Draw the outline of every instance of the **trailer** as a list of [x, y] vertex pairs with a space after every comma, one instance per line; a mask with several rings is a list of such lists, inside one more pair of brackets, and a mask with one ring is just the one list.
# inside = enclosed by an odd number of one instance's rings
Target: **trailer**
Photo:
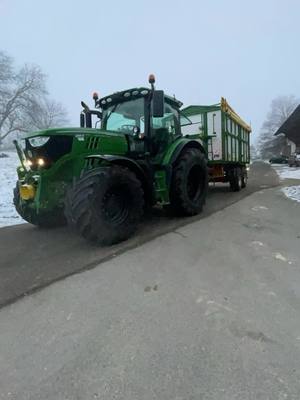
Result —
[[182, 133], [186, 138], [200, 139], [207, 154], [209, 170], [209, 178], [211, 182], [229, 182], [230, 186], [233, 191], [238, 191], [246, 186], [247, 180], [247, 165], [250, 161], [250, 139], [251, 127], [241, 119], [241, 118], [222, 96], [220, 103], [211, 105], [191, 105], [182, 109], [181, 127]]

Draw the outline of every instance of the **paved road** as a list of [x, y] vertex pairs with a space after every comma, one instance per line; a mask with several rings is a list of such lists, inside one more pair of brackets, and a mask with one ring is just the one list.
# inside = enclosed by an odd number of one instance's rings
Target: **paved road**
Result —
[[[0, 310], [0, 399], [11, 400], [155, 400], [300, 400], [300, 204], [284, 198], [278, 187], [259, 191], [206, 218], [180, 228], [110, 260], [89, 271], [65, 279]], [[228, 193], [211, 195], [219, 200]]]
[[220, 185], [211, 188], [204, 211], [201, 215], [191, 218], [171, 218], [167, 216], [160, 210], [156, 210], [142, 223], [138, 232], [133, 238], [119, 245], [103, 248], [92, 246], [66, 228], [51, 230], [40, 230], [28, 224], [4, 228], [0, 229], [0, 307], [13, 301], [22, 296], [62, 278], [75, 273], [92, 267], [124, 251], [137, 246], [155, 237], [174, 230], [183, 225], [205, 217], [236, 202], [261, 188], [274, 186], [278, 184], [277, 175], [269, 165], [262, 163], [254, 163], [251, 168], [248, 187], [237, 194], [229, 192], [228, 185]]

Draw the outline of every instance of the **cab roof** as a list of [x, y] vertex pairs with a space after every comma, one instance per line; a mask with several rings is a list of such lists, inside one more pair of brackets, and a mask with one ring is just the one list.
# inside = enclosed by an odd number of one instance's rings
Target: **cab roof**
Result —
[[[125, 101], [136, 98], [144, 97], [149, 95], [152, 89], [145, 87], [138, 87], [136, 88], [132, 88], [125, 90], [116, 92], [110, 95], [106, 96], [102, 98], [97, 101], [97, 107], [105, 108], [113, 104], [120, 102]], [[179, 108], [184, 104], [178, 100], [174, 97], [169, 96], [164, 94], [165, 101], [170, 104]]]

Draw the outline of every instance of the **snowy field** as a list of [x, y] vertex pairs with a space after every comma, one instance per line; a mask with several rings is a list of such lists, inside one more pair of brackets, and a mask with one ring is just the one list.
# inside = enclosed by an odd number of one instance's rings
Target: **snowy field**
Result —
[[[290, 167], [287, 165], [278, 164], [274, 164], [273, 167], [276, 171], [281, 180], [290, 179], [299, 179], [300, 181], [300, 168]], [[295, 186], [291, 186], [285, 187], [281, 189], [284, 194], [289, 198], [295, 201], [300, 202], [300, 185], [293, 185]]]
[[7, 154], [10, 157], [6, 158], [0, 158], [0, 171], [1, 177], [0, 200], [0, 227], [17, 224], [26, 222], [16, 213], [13, 203], [13, 190], [15, 186], [17, 178], [16, 168], [19, 164], [18, 156], [17, 156], [16, 152], [10, 151], [4, 151], [3, 153]]

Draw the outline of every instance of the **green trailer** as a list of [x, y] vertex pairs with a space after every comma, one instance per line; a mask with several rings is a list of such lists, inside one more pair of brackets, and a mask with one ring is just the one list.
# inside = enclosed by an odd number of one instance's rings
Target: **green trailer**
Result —
[[196, 138], [200, 139], [206, 151], [208, 160], [210, 181], [219, 182], [229, 182], [232, 190], [236, 191], [246, 186], [247, 178], [247, 165], [250, 161], [250, 139], [251, 127], [241, 119], [228, 103], [222, 96], [220, 103], [212, 105], [190, 105], [182, 110], [182, 132], [185, 137], [190, 138]]

